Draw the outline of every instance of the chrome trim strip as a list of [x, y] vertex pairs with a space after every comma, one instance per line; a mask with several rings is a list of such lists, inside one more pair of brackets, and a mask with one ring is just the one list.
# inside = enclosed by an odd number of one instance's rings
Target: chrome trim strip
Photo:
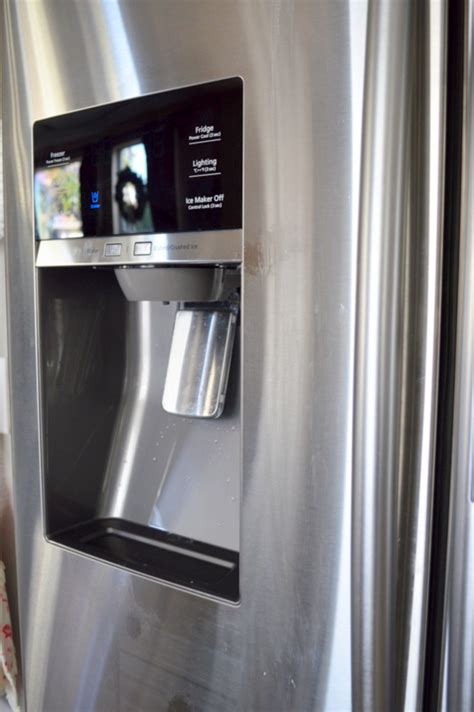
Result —
[[[242, 229], [230, 230], [154, 234], [150, 235], [133, 235], [89, 238], [75, 238], [59, 240], [45, 240], [38, 243], [36, 261], [36, 267], [147, 265], [162, 264], [239, 264], [242, 260]], [[134, 247], [137, 242], [142, 243], [151, 242], [151, 255], [134, 254]], [[106, 254], [106, 246], [111, 245], [121, 245], [120, 255]]]

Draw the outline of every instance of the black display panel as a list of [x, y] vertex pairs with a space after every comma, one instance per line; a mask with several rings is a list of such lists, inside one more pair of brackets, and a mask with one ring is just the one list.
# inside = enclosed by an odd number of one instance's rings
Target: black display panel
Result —
[[242, 228], [242, 165], [243, 83], [240, 77], [223, 80], [154, 94], [74, 112], [38, 121], [33, 126], [34, 156], [35, 231], [37, 239], [112, 236]]

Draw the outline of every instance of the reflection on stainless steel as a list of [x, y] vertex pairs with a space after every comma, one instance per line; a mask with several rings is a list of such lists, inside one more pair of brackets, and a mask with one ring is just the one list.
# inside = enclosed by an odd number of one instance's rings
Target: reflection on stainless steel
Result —
[[[361, 198], [355, 390], [352, 555], [353, 701], [357, 710], [420, 709], [421, 702], [426, 626], [438, 369], [440, 276], [443, 196], [444, 70], [445, 6], [441, 3], [428, 4], [421, 13], [414, 3], [382, 1], [369, 6], [364, 125], [365, 135]], [[415, 68], [409, 59], [417, 56]]]
[[224, 409], [226, 391], [235, 334], [236, 316], [232, 310], [190, 309], [177, 310], [163, 396], [163, 407], [167, 412], [183, 416], [206, 418], [219, 418]]
[[466, 4], [465, 37], [464, 118], [462, 188], [461, 197], [461, 231], [460, 238], [456, 373], [453, 432], [453, 455], [451, 471], [451, 492], [448, 547], [448, 571], [446, 597], [444, 689], [446, 711], [472, 712], [474, 704], [474, 452], [474, 247], [473, 241], [474, 227], [474, 89], [473, 85], [474, 59], [474, 3], [470, 0]]
[[[41, 267], [120, 265], [191, 263], [208, 263], [211, 259], [217, 263], [240, 263], [242, 259], [242, 230], [223, 230], [194, 233], [175, 233], [126, 237], [96, 238], [61, 240], [48, 240], [40, 242], [37, 247], [36, 266]], [[135, 248], [136, 242], [145, 242], [151, 243], [148, 254], [139, 253]], [[106, 247], [111, 244], [120, 245], [121, 249], [112, 255]]]
[[[240, 433], [238, 400], [234, 392], [218, 433], [203, 423], [171, 416], [163, 411], [161, 404], [174, 319], [174, 308], [157, 303], [137, 302], [127, 305], [127, 348], [125, 385], [115, 426], [97, 516], [105, 518], [119, 518], [163, 529], [234, 550], [239, 548]], [[238, 358], [234, 365], [234, 380], [239, 372]], [[223, 467], [227, 476], [221, 476]]]

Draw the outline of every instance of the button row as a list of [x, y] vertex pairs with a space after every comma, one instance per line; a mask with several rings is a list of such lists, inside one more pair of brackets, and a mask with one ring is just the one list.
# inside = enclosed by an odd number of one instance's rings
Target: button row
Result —
[[[135, 242], [134, 247], [133, 254], [136, 256], [146, 256], [151, 255], [152, 249], [152, 244], [149, 240], [148, 242]], [[110, 243], [105, 245], [104, 256], [116, 257], [121, 255], [122, 247], [121, 243]]]

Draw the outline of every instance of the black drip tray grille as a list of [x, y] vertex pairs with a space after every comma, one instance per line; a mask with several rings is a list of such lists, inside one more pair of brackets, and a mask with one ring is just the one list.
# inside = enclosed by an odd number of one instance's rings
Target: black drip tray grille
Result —
[[124, 520], [110, 518], [93, 520], [47, 536], [49, 540], [69, 548], [142, 574], [233, 602], [239, 602], [239, 556], [237, 552], [214, 546]]

